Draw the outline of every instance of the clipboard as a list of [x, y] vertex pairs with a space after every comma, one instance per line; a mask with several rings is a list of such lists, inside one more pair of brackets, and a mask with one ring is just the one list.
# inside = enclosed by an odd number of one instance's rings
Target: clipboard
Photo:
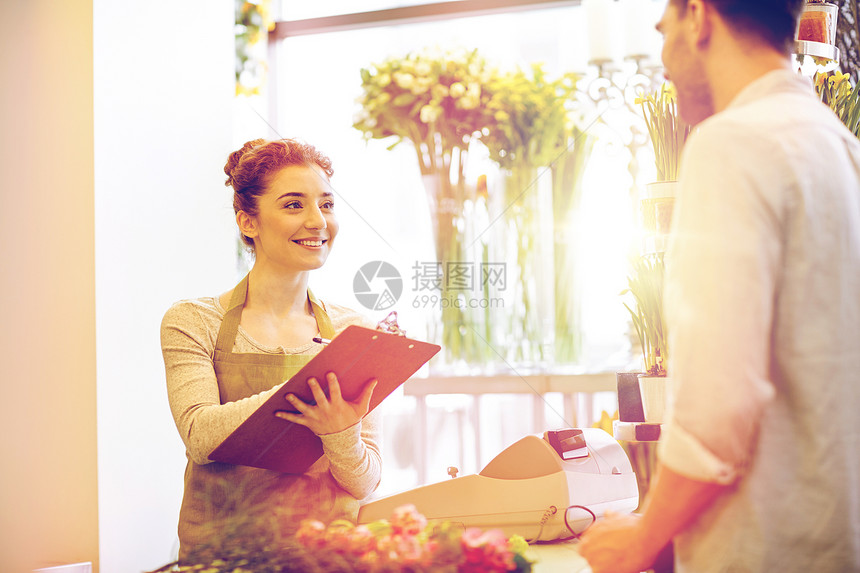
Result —
[[440, 346], [407, 338], [401, 335], [351, 325], [341, 332], [297, 373], [222, 442], [209, 457], [214, 461], [273, 470], [283, 473], [302, 474], [323, 455], [322, 441], [307, 427], [276, 417], [275, 411], [288, 411], [292, 409], [285, 396], [291, 392], [306, 402], [313, 402], [313, 396], [306, 379], [313, 377], [318, 380], [323, 390], [327, 391], [326, 373], [336, 373], [344, 400], [355, 400], [367, 382], [374, 378], [378, 380], [369, 405], [370, 412], [440, 350]]

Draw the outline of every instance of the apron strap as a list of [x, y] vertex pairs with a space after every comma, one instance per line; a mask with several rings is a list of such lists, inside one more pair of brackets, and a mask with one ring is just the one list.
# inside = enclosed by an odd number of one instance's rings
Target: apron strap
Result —
[[237, 285], [233, 291], [229, 305], [225, 312], [224, 318], [220, 327], [216, 344], [216, 350], [227, 354], [231, 353], [234, 346], [242, 311], [247, 295], [249, 275], [246, 275]]
[[329, 316], [325, 310], [324, 306], [308, 288], [308, 297], [313, 309], [317, 324], [321, 337], [330, 340], [334, 338], [335, 332]]
[[[225, 312], [224, 318], [219, 329], [216, 345], [216, 351], [228, 354], [232, 353], [243, 309], [247, 296], [249, 275], [246, 275], [234, 289], [228, 307]], [[322, 303], [314, 295], [308, 288], [308, 298], [311, 303], [315, 318], [321, 337], [331, 340], [335, 334], [332, 323]]]

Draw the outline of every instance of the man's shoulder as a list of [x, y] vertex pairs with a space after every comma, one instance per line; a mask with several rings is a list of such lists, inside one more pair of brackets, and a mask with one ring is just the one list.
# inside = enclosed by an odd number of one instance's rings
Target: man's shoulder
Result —
[[725, 110], [716, 114], [701, 124], [700, 131], [718, 131], [726, 129], [745, 133], [757, 138], [779, 138], [786, 132], [794, 132], [820, 129], [829, 126], [839, 130], [841, 123], [832, 111], [816, 95], [810, 83], [807, 79], [782, 71], [770, 74], [745, 88]]

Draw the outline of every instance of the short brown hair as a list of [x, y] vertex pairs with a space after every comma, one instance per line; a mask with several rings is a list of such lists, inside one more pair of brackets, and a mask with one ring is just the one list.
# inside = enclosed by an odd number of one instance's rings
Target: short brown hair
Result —
[[[757, 36], [773, 47], [781, 51], [790, 50], [796, 34], [797, 21], [806, 0], [702, 0], [706, 3], [714, 7], [724, 20], [740, 31]], [[683, 11], [687, 5], [687, 0], [670, 0]]]
[[[281, 169], [291, 166], [319, 166], [328, 177], [333, 176], [332, 161], [310, 144], [291, 139], [268, 140], [256, 139], [245, 143], [242, 148], [231, 153], [223, 169], [227, 177], [225, 184], [234, 188], [233, 206], [235, 212], [243, 211], [251, 215], [257, 215], [258, 197], [265, 193], [272, 177]], [[242, 240], [249, 248], [254, 249], [253, 241], [243, 235]]]

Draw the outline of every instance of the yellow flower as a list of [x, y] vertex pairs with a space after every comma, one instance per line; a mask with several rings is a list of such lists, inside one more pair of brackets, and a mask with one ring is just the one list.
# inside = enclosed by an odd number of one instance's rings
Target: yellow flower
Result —
[[386, 73], [377, 76], [377, 80], [376, 82], [379, 87], [384, 88], [390, 84], [391, 80], [391, 76]]
[[427, 76], [431, 73], [432, 69], [431, 65], [427, 62], [421, 61], [416, 64], [415, 69], [415, 74], [418, 76]]
[[431, 89], [431, 94], [434, 99], [440, 100], [448, 96], [450, 92], [448, 87], [443, 84], [434, 84]]
[[467, 89], [463, 84], [459, 82], [454, 82], [456, 83], [452, 83], [449, 89], [451, 97], [454, 98], [458, 98], [462, 96], [466, 93]]
[[480, 98], [469, 95], [467, 95], [460, 99], [458, 103], [458, 108], [466, 110], [472, 110], [478, 108], [480, 102]]

